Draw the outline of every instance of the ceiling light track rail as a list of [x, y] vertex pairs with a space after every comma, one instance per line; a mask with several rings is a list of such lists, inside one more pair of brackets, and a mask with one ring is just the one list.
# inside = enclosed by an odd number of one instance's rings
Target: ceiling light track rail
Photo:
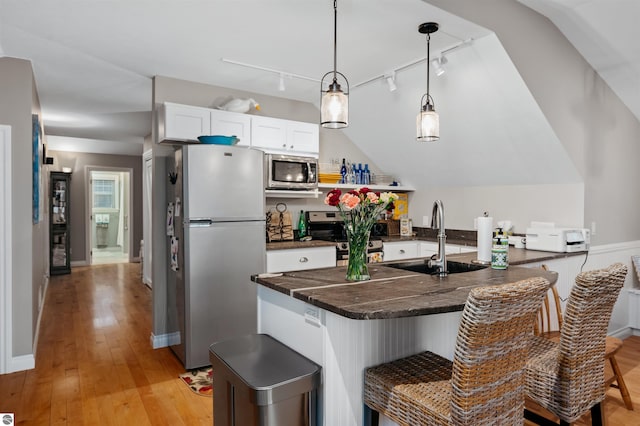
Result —
[[298, 74], [266, 67], [255, 65], [250, 64], [229, 59], [225, 58], [221, 58], [221, 61], [227, 63], [268, 72], [281, 75], [282, 76], [290, 78], [295, 78], [310, 81], [318, 83], [322, 80], [310, 77]]
[[[427, 59], [426, 57], [422, 57], [415, 60], [404, 64], [399, 66], [384, 74], [377, 75], [368, 79], [353, 85], [353, 89], [359, 87], [380, 79], [385, 79], [390, 76], [398, 72], [414, 66], [426, 61]], [[440, 52], [440, 56], [450, 53], [460, 48], [468, 46], [473, 43], [474, 39], [470, 38], [443, 50]]]

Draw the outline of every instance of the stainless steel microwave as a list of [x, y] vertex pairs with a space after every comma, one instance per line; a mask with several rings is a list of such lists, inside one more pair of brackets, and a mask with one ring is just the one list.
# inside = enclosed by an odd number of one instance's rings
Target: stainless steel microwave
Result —
[[265, 154], [265, 179], [266, 189], [308, 190], [317, 188], [318, 180], [317, 169], [318, 171], [318, 160], [313, 157], [295, 156], [279, 154]]

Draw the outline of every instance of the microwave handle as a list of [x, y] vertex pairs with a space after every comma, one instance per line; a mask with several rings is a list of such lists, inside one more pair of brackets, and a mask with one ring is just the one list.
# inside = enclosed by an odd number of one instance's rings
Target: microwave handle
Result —
[[307, 163], [307, 183], [313, 183], [317, 182], [317, 172], [316, 167], [311, 167], [316, 164], [318, 163]]

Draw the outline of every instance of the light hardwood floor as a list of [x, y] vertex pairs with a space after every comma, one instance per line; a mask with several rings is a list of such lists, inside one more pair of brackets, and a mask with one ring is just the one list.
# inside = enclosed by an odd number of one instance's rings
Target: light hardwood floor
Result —
[[15, 412], [16, 424], [39, 425], [212, 425], [212, 398], [194, 394], [177, 378], [184, 370], [180, 362], [168, 348], [153, 350], [150, 345], [151, 323], [151, 290], [140, 282], [140, 264], [123, 264], [73, 268], [72, 274], [51, 277], [42, 317], [35, 369], [0, 376], [0, 412]]
[[[17, 425], [212, 425], [212, 399], [194, 394], [177, 378], [184, 370], [179, 361], [168, 348], [152, 350], [150, 346], [151, 320], [151, 291], [140, 282], [140, 265], [127, 263], [74, 268], [72, 274], [52, 277], [44, 307], [35, 369], [0, 376], [0, 412], [14, 412]], [[627, 338], [617, 358], [626, 380], [636, 411], [626, 410], [618, 391], [610, 388], [604, 406], [608, 426], [640, 425], [640, 336]], [[590, 425], [588, 414], [576, 425]]]

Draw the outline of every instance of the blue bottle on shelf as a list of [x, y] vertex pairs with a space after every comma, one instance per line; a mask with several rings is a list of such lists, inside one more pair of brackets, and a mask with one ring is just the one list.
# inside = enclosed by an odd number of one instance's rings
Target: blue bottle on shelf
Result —
[[341, 179], [340, 183], [344, 184], [347, 183], [347, 173], [346, 160], [344, 157], [342, 160], [342, 163], [340, 171], [341, 175]]
[[366, 185], [370, 185], [371, 179], [370, 171], [369, 168], [368, 164], [365, 164], [363, 172], [362, 184]]

